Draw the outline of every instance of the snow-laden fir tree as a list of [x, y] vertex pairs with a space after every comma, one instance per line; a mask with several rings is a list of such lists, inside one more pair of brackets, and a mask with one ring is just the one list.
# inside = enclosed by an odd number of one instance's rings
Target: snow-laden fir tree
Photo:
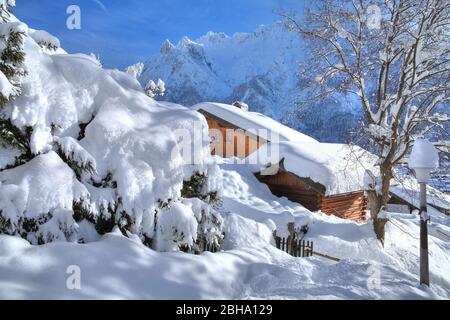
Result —
[[383, 242], [386, 219], [378, 214], [389, 201], [389, 190], [395, 166], [403, 164], [415, 139], [431, 133], [436, 137], [444, 131], [444, 141], [435, 141], [442, 147], [448, 146], [448, 122], [450, 75], [450, 0], [324, 0], [309, 6], [301, 19], [292, 14], [283, 14], [290, 29], [299, 33], [307, 40], [310, 57], [302, 68], [301, 73], [307, 84], [302, 90], [313, 100], [333, 96], [354, 95], [364, 114], [364, 140], [370, 141], [371, 149], [379, 158], [380, 177], [376, 174], [368, 172], [367, 186], [375, 232], [378, 238]]
[[[192, 169], [208, 172], [206, 156], [209, 152], [206, 122], [202, 125], [205, 137], [198, 146], [205, 159], [194, 164], [182, 157], [181, 144], [171, 132], [186, 127], [186, 121], [191, 121], [188, 134], [193, 134], [195, 122], [204, 120], [196, 113], [187, 109], [180, 109], [169, 117], [166, 105], [157, 103], [138, 90], [127, 90], [128, 76], [116, 70], [104, 70], [96, 57], [82, 55], [54, 54], [59, 51], [59, 40], [46, 32], [29, 28], [10, 13], [9, 9], [13, 2], [0, 0], [0, 186], [0, 234], [19, 236], [36, 245], [54, 241], [89, 242], [117, 228], [126, 236], [138, 239], [148, 246], [162, 250], [177, 250], [194, 247], [199, 239], [218, 244], [222, 238], [220, 216], [208, 202], [212, 197], [186, 199], [181, 193], [184, 178], [190, 179]], [[157, 95], [164, 92], [163, 81], [151, 86]], [[217, 191], [208, 184], [207, 192]]]
[[165, 92], [165, 83], [161, 79], [157, 79], [159, 80], [155, 83], [153, 80], [149, 80], [149, 81], [145, 87], [145, 91], [148, 96], [152, 98], [160, 97], [164, 96]]
[[23, 51], [23, 39], [24, 35], [23, 24], [16, 22], [10, 22], [10, 7], [15, 5], [15, 1], [11, 0], [2, 0], [0, 3], [0, 145], [19, 150], [21, 155], [17, 157], [19, 164], [25, 158], [30, 158], [29, 138], [30, 130], [21, 130], [13, 125], [11, 120], [1, 112], [5, 105], [16, 97], [21, 93], [20, 82], [20, 78], [26, 74], [23, 65], [25, 55]]

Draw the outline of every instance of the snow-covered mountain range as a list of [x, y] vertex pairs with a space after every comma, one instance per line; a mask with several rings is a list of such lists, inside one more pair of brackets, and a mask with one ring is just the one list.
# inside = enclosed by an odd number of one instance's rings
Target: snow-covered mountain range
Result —
[[168, 39], [163, 43], [159, 52], [152, 56], [144, 63], [138, 63], [128, 68], [128, 72], [137, 77], [143, 86], [150, 80], [161, 79], [166, 82], [166, 94], [162, 99], [186, 105], [191, 105], [204, 101], [215, 101], [231, 103], [237, 100], [244, 101], [250, 106], [250, 110], [261, 112], [292, 127], [299, 129], [319, 140], [329, 142], [345, 142], [352, 127], [356, 126], [357, 114], [350, 108], [348, 103], [331, 101], [318, 106], [312, 106], [299, 112], [297, 106], [302, 91], [298, 76], [299, 65], [303, 58], [304, 54], [301, 38], [295, 33], [288, 31], [282, 22], [276, 22], [270, 25], [259, 27], [254, 33], [237, 33], [232, 36], [221, 33], [210, 32], [194, 41], [184, 36], [175, 46]]

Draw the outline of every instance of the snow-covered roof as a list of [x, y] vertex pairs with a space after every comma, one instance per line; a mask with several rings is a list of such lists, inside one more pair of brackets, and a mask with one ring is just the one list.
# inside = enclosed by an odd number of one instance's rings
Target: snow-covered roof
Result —
[[208, 102], [204, 102], [193, 106], [193, 110], [202, 110], [235, 126], [251, 132], [268, 141], [290, 141], [317, 143], [318, 141], [304, 134], [286, 126], [269, 117], [257, 112], [246, 111], [232, 105]]
[[277, 172], [272, 170], [273, 166], [279, 164], [282, 160], [284, 169], [292, 173], [301, 178], [308, 178], [326, 188], [324, 194], [328, 196], [332, 195], [348, 193], [364, 190], [364, 174], [366, 169], [373, 171], [373, 165], [376, 160], [372, 154], [365, 150], [357, 146], [352, 146], [344, 144], [281, 142], [277, 144], [270, 143], [262, 147], [249, 156], [246, 161], [254, 172], [261, 172], [264, 174], [276, 174]]
[[[416, 208], [420, 208], [420, 192], [419, 185], [416, 179], [412, 177], [403, 178], [402, 181], [396, 181], [391, 184], [390, 191], [392, 194], [401, 199], [412, 205]], [[430, 206], [438, 209], [438, 211], [450, 211], [450, 196], [445, 194], [434, 188], [428, 185], [427, 190], [427, 195], [428, 211], [434, 211]]]

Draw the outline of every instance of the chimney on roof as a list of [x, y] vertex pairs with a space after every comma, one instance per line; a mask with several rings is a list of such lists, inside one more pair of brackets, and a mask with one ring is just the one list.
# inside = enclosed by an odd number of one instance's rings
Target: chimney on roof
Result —
[[247, 111], [249, 110], [249, 106], [245, 103], [241, 101], [235, 101], [232, 105], [238, 108], [244, 110], [242, 111]]

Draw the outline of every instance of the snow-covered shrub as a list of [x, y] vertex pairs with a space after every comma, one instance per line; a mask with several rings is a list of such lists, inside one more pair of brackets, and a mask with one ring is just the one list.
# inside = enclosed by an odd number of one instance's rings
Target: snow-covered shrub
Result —
[[219, 248], [223, 242], [224, 237], [222, 229], [223, 220], [219, 213], [216, 209], [220, 206], [221, 202], [220, 198], [219, 189], [215, 182], [215, 177], [217, 166], [213, 165], [209, 165], [208, 170], [204, 173], [197, 171], [193, 173], [189, 180], [184, 180], [181, 194], [183, 198], [191, 204], [193, 210], [196, 215], [198, 226], [198, 234], [195, 249], [200, 251], [204, 246], [205, 244], [212, 245]]
[[220, 202], [220, 198], [217, 190], [210, 190], [208, 183], [209, 178], [206, 174], [197, 171], [191, 176], [189, 180], [183, 181], [183, 187], [181, 191], [182, 197], [187, 198], [197, 198], [206, 202], [212, 205], [218, 205]]
[[160, 251], [176, 251], [180, 249], [192, 247], [197, 239], [197, 231], [198, 223], [190, 205], [178, 202], [169, 205], [168, 208], [160, 210], [157, 216], [156, 243], [156, 248]]
[[144, 70], [144, 64], [142, 63], [136, 63], [136, 64], [129, 66], [125, 69], [125, 72], [135, 79], [139, 79]]
[[[72, 216], [73, 202], [79, 202], [88, 197], [88, 191], [76, 178], [75, 174], [59, 157], [54, 151], [38, 156], [25, 164], [9, 170], [0, 171], [0, 233], [22, 236], [33, 244], [43, 243], [54, 240], [73, 240], [78, 226]], [[58, 228], [58, 231], [50, 234]]]
[[77, 241], [77, 235], [78, 225], [73, 218], [73, 214], [72, 210], [68, 209], [60, 209], [54, 211], [50, 216], [50, 218], [43, 224], [39, 226], [37, 233], [37, 240], [40, 244], [56, 241]]
[[156, 221], [156, 244], [155, 248], [160, 251], [172, 251], [197, 252], [202, 251], [206, 244], [214, 246], [219, 249], [224, 239], [224, 235], [222, 230], [223, 220], [220, 214], [209, 204], [197, 198], [183, 199], [179, 201], [163, 204], [161, 209], [157, 210]]
[[205, 245], [212, 246], [216, 248], [220, 248], [224, 240], [223, 225], [223, 219], [219, 212], [210, 204], [203, 201], [197, 198], [193, 198], [191, 199], [186, 199], [182, 202], [189, 202], [192, 206], [192, 210], [195, 214], [196, 219], [198, 224], [197, 229], [197, 236], [196, 240], [195, 245], [192, 249], [195, 251], [202, 251]]
[[156, 84], [153, 80], [150, 80], [145, 87], [145, 91], [148, 96], [152, 98], [154, 98], [160, 96], [164, 96], [165, 92], [165, 82], [160, 79], [159, 78]]

